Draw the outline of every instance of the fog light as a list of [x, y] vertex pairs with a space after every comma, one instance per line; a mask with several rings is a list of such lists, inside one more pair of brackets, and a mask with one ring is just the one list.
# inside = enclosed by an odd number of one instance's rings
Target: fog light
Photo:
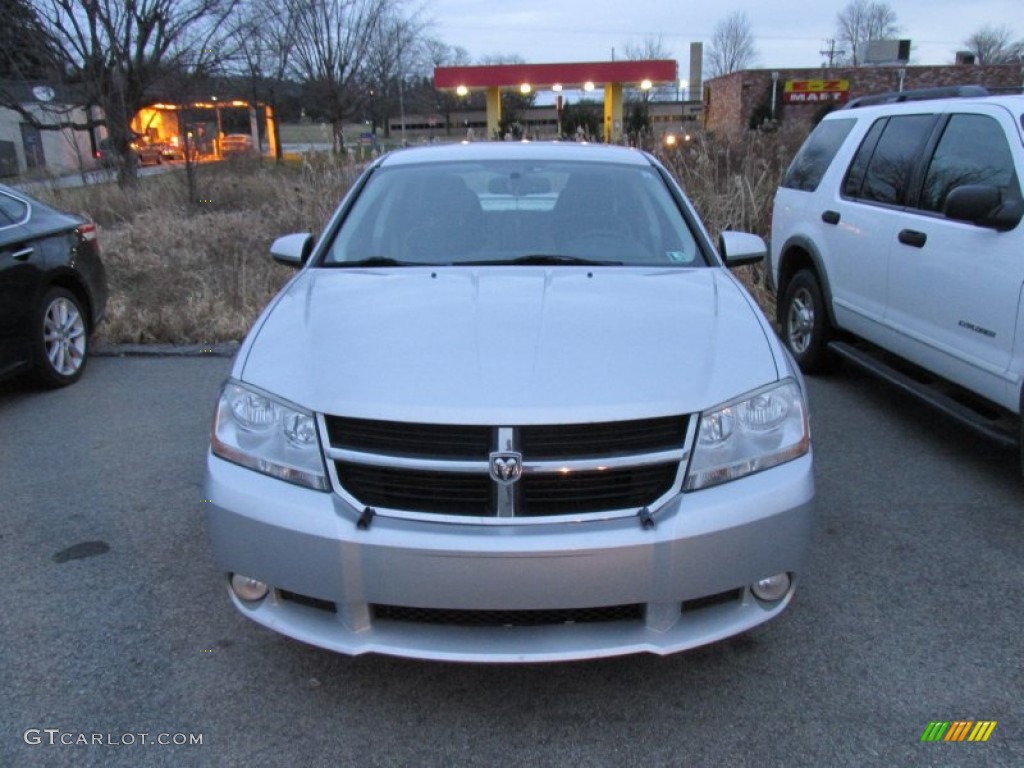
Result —
[[258, 580], [235, 573], [231, 578], [231, 588], [239, 599], [249, 602], [253, 602], [261, 600], [267, 595], [269, 590], [266, 584]]
[[751, 586], [751, 590], [756, 597], [761, 600], [771, 602], [777, 601], [784, 597], [790, 589], [791, 579], [789, 573], [782, 573], [757, 581]]

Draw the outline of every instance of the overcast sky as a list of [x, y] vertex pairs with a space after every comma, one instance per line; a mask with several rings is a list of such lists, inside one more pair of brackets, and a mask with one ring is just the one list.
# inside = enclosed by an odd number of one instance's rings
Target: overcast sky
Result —
[[[736, 10], [748, 13], [758, 49], [756, 67], [820, 67], [827, 39], [835, 37], [837, 12], [847, 3], [808, 2], [804, 0], [747, 0], [682, 2], [621, 0], [440, 0], [427, 0], [426, 15], [434, 20], [434, 34], [448, 44], [465, 48], [475, 62], [485, 55], [516, 54], [533, 63], [604, 61], [623, 57], [626, 43], [640, 44], [647, 36], [661, 36], [664, 47], [680, 63], [679, 76], [687, 79], [690, 42], [701, 41], [709, 47], [716, 24]], [[1024, 2], [1017, 0], [889, 0], [905, 37], [911, 39], [911, 65], [950, 64], [965, 38], [985, 24], [1007, 25], [1015, 32], [1014, 39], [1024, 37]]]

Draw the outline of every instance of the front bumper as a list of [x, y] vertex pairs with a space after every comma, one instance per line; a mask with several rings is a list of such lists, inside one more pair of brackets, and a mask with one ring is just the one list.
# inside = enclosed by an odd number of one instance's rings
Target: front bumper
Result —
[[[747, 586], [770, 575], [799, 572], [807, 559], [814, 494], [811, 455], [722, 486], [677, 496], [655, 513], [655, 526], [644, 529], [637, 518], [509, 526], [429, 523], [376, 516], [367, 530], [356, 527], [360, 513], [335, 494], [302, 489], [208, 455], [206, 490], [209, 529], [218, 568], [227, 574], [240, 573], [271, 585], [270, 595], [255, 604], [232, 598], [243, 614], [287, 636], [350, 655], [374, 652], [415, 658], [485, 662], [532, 662], [592, 658], [642, 652], [668, 654], [726, 638], [769, 620], [787, 607], [793, 591], [770, 605], [754, 598]], [[480, 612], [505, 611], [565, 611], [638, 605], [638, 617], [611, 621], [550, 623], [525, 626], [473, 626], [436, 623], [440, 611]], [[429, 609], [430, 621], [417, 621], [414, 610]], [[378, 618], [397, 606], [400, 620]]]

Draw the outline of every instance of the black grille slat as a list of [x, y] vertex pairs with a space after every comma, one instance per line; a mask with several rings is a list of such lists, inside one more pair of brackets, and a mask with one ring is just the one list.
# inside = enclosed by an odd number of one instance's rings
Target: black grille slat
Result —
[[486, 459], [491, 449], [493, 431], [491, 427], [405, 423], [327, 416], [326, 421], [329, 440], [333, 447], [392, 456], [411, 456], [448, 459]]
[[484, 610], [433, 609], [375, 604], [371, 606], [375, 620], [389, 620], [425, 624], [459, 626], [538, 626], [568, 624], [601, 623], [624, 621], [642, 621], [644, 616], [644, 605], [640, 604], [574, 609]]
[[284, 590], [278, 590], [278, 594], [281, 600], [291, 602], [322, 611], [335, 613], [337, 609], [336, 603], [326, 600]]
[[533, 460], [559, 459], [568, 456], [583, 458], [662, 451], [679, 449], [683, 445], [687, 427], [687, 416], [670, 417], [622, 422], [582, 424], [527, 426], [519, 428], [519, 445], [524, 454]]
[[362, 503], [372, 507], [415, 510], [429, 513], [486, 516], [493, 514], [491, 507], [492, 483], [487, 474], [441, 473], [378, 467], [336, 462], [340, 483]]
[[741, 601], [744, 590], [740, 589], [735, 589], [719, 593], [689, 600], [683, 602], [681, 606], [681, 612], [698, 611], [702, 609], [724, 604]]
[[523, 508], [519, 513], [525, 516], [537, 516], [586, 512], [597, 512], [646, 506], [670, 489], [675, 481], [678, 465], [673, 463], [648, 467], [549, 475], [531, 475], [523, 478]]

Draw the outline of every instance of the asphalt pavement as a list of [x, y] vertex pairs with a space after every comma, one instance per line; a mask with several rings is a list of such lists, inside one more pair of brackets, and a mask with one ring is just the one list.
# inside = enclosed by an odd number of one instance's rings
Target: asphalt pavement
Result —
[[[236, 612], [212, 563], [203, 522], [202, 471], [213, 402], [230, 360], [200, 353], [192, 357], [95, 357], [81, 382], [62, 391], [37, 392], [18, 382], [0, 383], [0, 559], [4, 581], [0, 628], [0, 766], [618, 766], [1024, 766], [1024, 489], [1014, 452], [995, 447], [855, 370], [810, 381], [818, 488], [818, 514], [812, 558], [791, 608], [778, 619], [737, 638], [667, 658], [640, 656], [564, 664], [515, 666], [438, 664], [371, 656], [352, 659], [303, 645], [251, 623]], [[987, 742], [921, 742], [931, 721], [996, 721]]]

